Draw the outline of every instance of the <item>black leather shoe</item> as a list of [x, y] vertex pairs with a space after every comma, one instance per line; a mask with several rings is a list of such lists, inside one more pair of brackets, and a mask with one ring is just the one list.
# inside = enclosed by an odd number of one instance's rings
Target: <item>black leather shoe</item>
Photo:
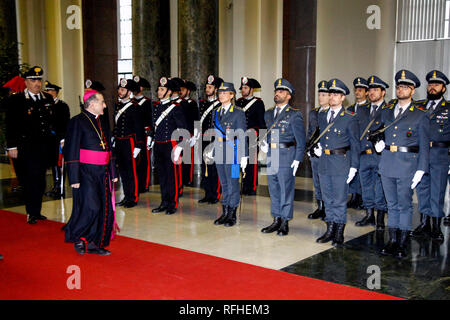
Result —
[[219, 199], [212, 199], [207, 202], [210, 204], [215, 204], [219, 202]]
[[203, 198], [198, 201], [198, 203], [206, 203], [210, 201], [211, 200], [206, 197]]
[[281, 219], [281, 224], [278, 230], [277, 235], [280, 236], [284, 236], [288, 235], [289, 231], [288, 221], [290, 220]]
[[380, 254], [383, 255], [387, 256], [388, 255], [393, 255], [396, 253], [398, 246], [397, 233], [398, 229], [394, 228], [388, 228], [389, 236], [389, 240], [387, 244], [381, 249]]
[[167, 210], [168, 208], [166, 206], [160, 205], [160, 206], [152, 210], [152, 213], [159, 213]]
[[262, 233], [272, 233], [279, 230], [279, 229], [281, 225], [281, 217], [275, 217], [272, 224], [270, 226], [266, 227], [261, 230]]
[[223, 205], [222, 208], [223, 208], [223, 212], [221, 216], [217, 219], [214, 221], [214, 225], [220, 225], [224, 224], [227, 218], [229, 207], [225, 205]]
[[185, 184], [184, 185], [188, 187], [193, 187], [193, 185], [194, 187], [193, 182], [189, 182]]
[[111, 252], [103, 248], [95, 248], [91, 249], [87, 249], [87, 253], [93, 254], [97, 254], [102, 256], [106, 256], [111, 254]]
[[227, 227], [231, 227], [235, 225], [236, 223], [236, 216], [237, 206], [236, 208], [232, 208], [228, 207], [228, 212], [226, 220], [224, 223], [224, 226]]
[[32, 225], [37, 223], [37, 217], [29, 215], [27, 215], [27, 223]]
[[117, 203], [116, 202], [116, 206], [121, 206], [126, 205], [124, 204], [128, 201], [124, 198], [123, 200]]
[[450, 226], [450, 216], [448, 216], [443, 219], [443, 224], [446, 226]]
[[405, 258], [407, 255], [407, 247], [408, 237], [410, 232], [407, 230], [399, 230], [397, 236], [399, 240], [399, 244], [397, 250], [395, 254], [395, 257], [401, 259]]
[[376, 223], [376, 231], [379, 232], [383, 232], [385, 229], [385, 225], [384, 221], [387, 211], [383, 210], [377, 210]]
[[316, 240], [316, 242], [321, 243], [326, 243], [333, 240], [337, 228], [337, 224], [333, 222], [327, 222], [327, 229], [325, 233], [320, 237]]
[[415, 230], [410, 232], [410, 236], [415, 237], [431, 236], [431, 217], [427, 215], [421, 213], [420, 215], [421, 217], [421, 222], [419, 225]]
[[360, 227], [370, 225], [375, 225], [375, 222], [374, 209], [372, 208], [368, 209], [366, 209], [366, 214], [361, 220], [356, 222], [355, 225]]
[[166, 215], [171, 215], [175, 213], [176, 213], [177, 209], [173, 208], [168, 208], [166, 211]]
[[441, 224], [442, 218], [440, 218], [432, 217], [431, 220], [432, 230], [430, 235], [433, 241], [443, 242], [444, 240], [444, 236], [441, 230]]
[[136, 206], [137, 204], [137, 203], [132, 201], [128, 201], [123, 205], [125, 209], [126, 208], [131, 208]]
[[325, 217], [325, 213], [324, 202], [320, 200], [317, 200], [317, 202], [318, 208], [312, 213], [308, 215], [308, 219], [317, 219], [321, 218], [323, 220]]
[[86, 252], [86, 250], [85, 243], [82, 241], [75, 243], [74, 246], [76, 252], [82, 255]]
[[336, 229], [335, 235], [333, 240], [332, 243], [333, 246], [338, 247], [336, 246], [341, 246], [344, 242], [344, 236], [345, 224], [338, 223]]

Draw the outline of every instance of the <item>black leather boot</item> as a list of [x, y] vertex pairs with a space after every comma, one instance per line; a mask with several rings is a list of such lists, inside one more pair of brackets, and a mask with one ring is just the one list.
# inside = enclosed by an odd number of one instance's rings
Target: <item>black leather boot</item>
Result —
[[237, 207], [235, 208], [228, 207], [228, 213], [225, 223], [224, 221], [224, 226], [227, 227], [231, 227], [235, 225], [236, 223], [236, 215]]
[[385, 225], [384, 221], [387, 211], [381, 210], [377, 210], [376, 225], [376, 230], [377, 232], [381, 232], [385, 230]]
[[332, 243], [333, 246], [341, 246], [344, 242], [344, 232], [346, 224], [344, 224], [338, 223], [336, 229], [335, 235], [333, 240]]
[[431, 238], [436, 241], [443, 242], [444, 240], [444, 236], [441, 230], [441, 224], [442, 218], [440, 218], [432, 217], [431, 220], [432, 229], [431, 234]]
[[421, 222], [417, 228], [413, 231], [410, 232], [410, 236], [415, 237], [429, 236], [431, 233], [431, 229], [430, 216], [420, 213], [421, 218]]
[[355, 208], [355, 201], [356, 195], [357, 194], [353, 193], [352, 192], [350, 200], [347, 203], [347, 208]]
[[225, 205], [223, 205], [222, 208], [223, 208], [223, 212], [221, 216], [217, 219], [214, 222], [215, 225], [223, 225], [226, 220], [228, 213], [229, 207]]
[[317, 202], [318, 208], [312, 213], [308, 215], [308, 219], [315, 219], [322, 218], [322, 220], [325, 216], [325, 211], [324, 204], [322, 200], [317, 200]]
[[280, 236], [284, 236], [288, 235], [289, 231], [288, 220], [284, 219], [281, 219], [281, 224], [278, 230], [277, 235]]
[[272, 224], [270, 226], [266, 227], [261, 230], [262, 233], [271, 233], [276, 231], [280, 228], [281, 222], [281, 217], [275, 217]]
[[450, 226], [450, 216], [448, 216], [443, 219], [443, 224], [446, 226]]
[[380, 252], [381, 255], [393, 255], [396, 253], [398, 246], [397, 233], [398, 229], [396, 228], [388, 228], [389, 236], [389, 240], [387, 244], [383, 248]]
[[316, 240], [316, 242], [321, 243], [326, 243], [333, 240], [337, 228], [337, 224], [333, 222], [327, 222], [327, 229], [325, 233], [320, 237]]
[[405, 258], [407, 255], [407, 251], [406, 253], [407, 248], [407, 244], [408, 240], [409, 232], [408, 230], [399, 230], [398, 233], [399, 244], [397, 250], [395, 254], [395, 257], [401, 259]]
[[366, 209], [366, 215], [359, 221], [355, 223], [356, 226], [360, 226], [375, 225], [375, 219], [374, 212], [374, 208], [369, 208], [371, 209]]

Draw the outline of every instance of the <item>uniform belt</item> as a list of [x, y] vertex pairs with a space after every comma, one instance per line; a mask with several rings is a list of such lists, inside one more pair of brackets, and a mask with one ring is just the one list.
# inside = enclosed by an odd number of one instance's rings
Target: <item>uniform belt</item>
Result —
[[350, 148], [349, 146], [346, 147], [332, 150], [328, 149], [324, 149], [324, 153], [327, 155], [342, 155], [346, 154], [347, 151], [351, 149]]
[[442, 142], [437, 142], [431, 141], [430, 143], [430, 147], [433, 148], [433, 147], [442, 148], [449, 148], [450, 146], [450, 141]]
[[419, 147], [417, 146], [407, 147], [391, 145], [392, 146], [386, 146], [385, 149], [390, 151], [394, 153], [397, 152], [402, 152], [407, 153], [405, 152], [418, 153], [419, 151]]
[[366, 154], [368, 155], [375, 154], [375, 150], [372, 148], [368, 148], [370, 149], [367, 149], [361, 152], [361, 155], [366, 155]]
[[296, 146], [296, 142], [289, 142], [287, 143], [271, 143], [270, 146], [271, 149], [282, 148], [288, 148], [294, 146]]

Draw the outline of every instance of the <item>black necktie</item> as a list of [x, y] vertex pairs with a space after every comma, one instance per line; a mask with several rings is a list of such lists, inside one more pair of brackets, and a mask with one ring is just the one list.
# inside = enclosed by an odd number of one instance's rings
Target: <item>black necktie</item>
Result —
[[433, 113], [434, 109], [434, 107], [436, 103], [435, 101], [432, 101], [429, 107], [428, 111], [429, 113]]
[[280, 107], [276, 107], [276, 110], [274, 119], [275, 119], [279, 116], [280, 112]]
[[335, 111], [331, 111], [331, 116], [329, 122], [330, 123], [334, 121], [335, 117], [334, 118]]

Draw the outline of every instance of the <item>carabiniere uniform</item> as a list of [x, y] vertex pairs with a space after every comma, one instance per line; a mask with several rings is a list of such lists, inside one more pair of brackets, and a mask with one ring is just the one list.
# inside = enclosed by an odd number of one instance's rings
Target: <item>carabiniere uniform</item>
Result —
[[[236, 101], [236, 106], [240, 107], [245, 112], [246, 118], [247, 130], [251, 129], [255, 130], [257, 137], [260, 129], [265, 129], [266, 127], [264, 119], [265, 107], [264, 103], [261, 98], [252, 96], [248, 98], [241, 98]], [[249, 163], [245, 171], [245, 177], [243, 183], [243, 194], [250, 195], [256, 195], [258, 183], [258, 150], [256, 147], [254, 151], [250, 150], [251, 154], [250, 155]], [[257, 89], [262, 87], [257, 80], [245, 77], [241, 79], [241, 90], [243, 85], [248, 85], [250, 88]]]
[[[140, 152], [137, 158], [137, 164], [138, 186], [139, 193], [143, 193], [147, 192], [150, 184], [151, 172], [151, 151], [150, 147], [148, 143], [146, 143], [146, 147]], [[150, 98], [145, 96], [134, 96], [133, 100], [134, 99], [137, 104], [142, 116], [142, 122], [144, 127], [146, 142], [151, 132], [152, 116], [152, 108], [153, 104]], [[133, 79], [139, 87], [146, 88], [150, 88], [150, 83], [146, 79], [136, 76]]]
[[[20, 169], [24, 189], [25, 205], [28, 218], [28, 223], [33, 224], [38, 220], [43, 220], [46, 218], [41, 215], [42, 201], [46, 185], [46, 171], [52, 160], [56, 138], [59, 134], [55, 132], [56, 124], [56, 120], [53, 109], [54, 105], [53, 97], [47, 93], [39, 92], [36, 98], [27, 88], [25, 91], [10, 96], [6, 104], [8, 109], [6, 115], [6, 131], [7, 149], [17, 148], [18, 152], [17, 164]], [[28, 79], [42, 79], [43, 71], [40, 67], [34, 66], [23, 76]]]
[[[173, 148], [180, 142], [172, 139], [172, 133], [178, 129], [185, 129], [187, 127], [183, 112], [180, 107], [175, 101], [168, 100], [158, 101], [153, 103], [153, 109], [152, 126], [153, 130], [152, 134], [154, 142], [153, 153], [161, 191], [161, 203], [159, 207], [152, 210], [155, 214], [166, 210], [166, 214], [174, 214], [178, 206], [178, 198], [179, 194], [178, 189], [179, 184], [178, 179], [179, 176], [178, 171], [179, 164], [174, 163], [171, 156]], [[170, 80], [164, 77], [160, 79], [159, 87], [165, 87], [171, 90], [177, 86]]]
[[[201, 186], [205, 191], [205, 197], [199, 200], [199, 203], [207, 203], [214, 204], [218, 202], [221, 196], [221, 187], [215, 163], [207, 164], [202, 161], [201, 170]], [[207, 131], [211, 129], [211, 125], [213, 118], [214, 112], [220, 105], [220, 101], [215, 97], [212, 99], [205, 99], [200, 101], [200, 117], [202, 140], [202, 155], [212, 139], [212, 135]], [[218, 89], [224, 80], [220, 78], [210, 75], [207, 80], [207, 84], [213, 85]]]
[[[425, 99], [416, 103], [427, 111], [427, 116], [430, 120], [429, 138], [430, 140], [430, 157], [429, 174], [425, 174], [416, 189], [418, 199], [419, 211], [421, 214], [421, 225], [415, 230], [413, 235], [422, 235], [427, 232], [431, 236], [433, 240], [444, 241], [444, 236], [440, 228], [441, 221], [444, 216], [444, 210], [445, 193], [447, 185], [448, 172], [450, 163], [450, 128], [449, 117], [450, 103], [442, 97], [438, 101]], [[427, 74], [426, 79], [429, 83], [440, 83], [445, 86], [449, 84], [449, 79], [441, 72], [437, 70], [433, 70]]]
[[[134, 101], [129, 99], [126, 101], [122, 101], [116, 104], [114, 116], [115, 124], [114, 131], [115, 146], [114, 150], [116, 155], [116, 159], [122, 181], [124, 194], [125, 206], [130, 207], [137, 204], [139, 197], [136, 161], [134, 157], [134, 148], [140, 148], [142, 153], [146, 149], [144, 127], [142, 121], [142, 117], [138, 104]], [[126, 88], [131, 91], [136, 87], [136, 83], [132, 80], [121, 79], [120, 86]]]

